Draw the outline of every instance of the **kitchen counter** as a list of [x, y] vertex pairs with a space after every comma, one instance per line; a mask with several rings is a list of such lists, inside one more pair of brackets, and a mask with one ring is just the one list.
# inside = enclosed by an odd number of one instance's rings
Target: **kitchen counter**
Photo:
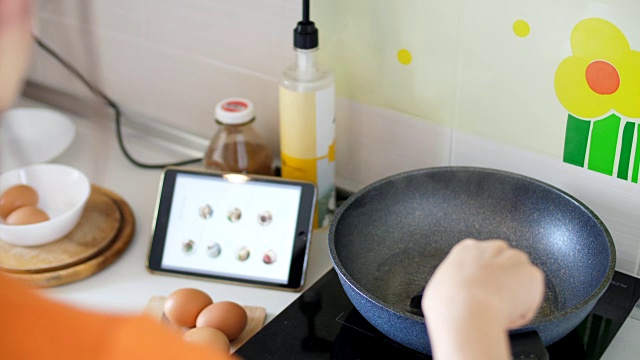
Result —
[[[69, 114], [77, 128], [76, 138], [70, 148], [52, 162], [66, 164], [77, 168], [85, 173], [93, 183], [104, 187], [118, 194], [130, 205], [137, 223], [133, 240], [122, 256], [112, 264], [96, 274], [80, 281], [43, 290], [47, 296], [86, 309], [127, 314], [141, 313], [151, 296], [160, 295], [166, 296], [178, 288], [189, 287], [199, 288], [209, 293], [215, 301], [230, 300], [241, 304], [266, 307], [268, 323], [302, 293], [258, 288], [248, 286], [152, 274], [147, 271], [146, 265], [152, 222], [161, 170], [142, 169], [133, 165], [124, 157], [117, 144], [113, 119], [108, 116], [98, 116], [94, 119]], [[142, 132], [128, 130], [125, 137], [128, 148], [135, 158], [148, 162], [163, 162], [181, 160], [198, 154], [153, 138]], [[640, 320], [630, 316], [602, 359], [613, 360], [636, 359], [640, 349]], [[312, 238], [304, 291], [332, 267], [327, 245], [327, 228], [314, 231]], [[18, 106], [47, 106], [24, 97]]]
[[[268, 321], [290, 304], [300, 293], [163, 275], [149, 273], [146, 268], [147, 255], [150, 242], [151, 227], [161, 172], [159, 169], [144, 169], [134, 166], [124, 157], [117, 144], [113, 120], [107, 117], [90, 120], [67, 113], [76, 125], [77, 132], [73, 143], [64, 153], [52, 162], [70, 165], [84, 172], [92, 182], [118, 194], [129, 204], [135, 217], [136, 227], [133, 240], [125, 252], [115, 262], [99, 272], [85, 279], [65, 285], [44, 289], [45, 295], [87, 309], [128, 314], [141, 313], [151, 296], [159, 295], [166, 296], [178, 288], [191, 287], [201, 289], [209, 293], [215, 301], [225, 300], [234, 301], [244, 305], [260, 306], [266, 308]], [[163, 162], [191, 158], [195, 155], [178, 147], [174, 148], [138, 132], [128, 130], [125, 136], [125, 143], [135, 158], [147, 162]], [[321, 229], [314, 232], [311, 239], [310, 257], [308, 262], [305, 289], [331, 268], [327, 242], [327, 229]], [[24, 97], [17, 106], [46, 106]]]

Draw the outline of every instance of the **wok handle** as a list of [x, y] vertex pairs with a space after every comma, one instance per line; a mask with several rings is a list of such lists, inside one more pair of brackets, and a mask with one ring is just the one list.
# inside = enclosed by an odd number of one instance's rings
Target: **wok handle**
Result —
[[549, 360], [549, 355], [537, 331], [534, 330], [525, 332], [510, 334], [509, 335], [511, 345], [512, 357], [515, 360], [522, 359]]

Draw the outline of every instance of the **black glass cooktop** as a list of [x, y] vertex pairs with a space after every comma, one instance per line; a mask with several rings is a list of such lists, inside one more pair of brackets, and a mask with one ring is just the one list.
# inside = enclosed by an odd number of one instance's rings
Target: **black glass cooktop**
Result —
[[[410, 359], [431, 359], [430, 356], [412, 350], [396, 342], [380, 332], [365, 320], [353, 306], [341, 287], [336, 272], [332, 269], [261, 330], [235, 353], [244, 359], [369, 359], [377, 358]], [[550, 359], [570, 359], [583, 360], [600, 359], [616, 334], [640, 298], [640, 279], [619, 272], [615, 272], [612, 282], [587, 318], [575, 329], [563, 338], [547, 348]]]

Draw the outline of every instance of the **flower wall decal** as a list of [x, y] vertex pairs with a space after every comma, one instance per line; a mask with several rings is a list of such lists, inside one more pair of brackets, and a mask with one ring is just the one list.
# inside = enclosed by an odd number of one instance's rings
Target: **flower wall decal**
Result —
[[568, 163], [637, 183], [640, 160], [640, 139], [637, 124], [640, 118], [640, 52], [632, 49], [624, 33], [613, 24], [601, 18], [590, 18], [577, 23], [572, 32], [570, 42], [573, 55], [566, 58], [560, 63], [556, 71], [554, 85], [557, 98], [569, 114], [567, 122], [563, 160]]

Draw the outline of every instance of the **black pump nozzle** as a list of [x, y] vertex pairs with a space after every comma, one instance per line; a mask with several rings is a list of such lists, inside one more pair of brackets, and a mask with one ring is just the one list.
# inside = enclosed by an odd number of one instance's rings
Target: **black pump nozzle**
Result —
[[303, 16], [302, 21], [298, 22], [297, 26], [294, 30], [294, 47], [300, 49], [313, 49], [318, 47], [318, 31], [315, 26], [314, 22], [310, 21], [310, 0], [303, 0]]
[[310, 0], [303, 0], [303, 17], [302, 21], [305, 22], [309, 22], [310, 20]]

